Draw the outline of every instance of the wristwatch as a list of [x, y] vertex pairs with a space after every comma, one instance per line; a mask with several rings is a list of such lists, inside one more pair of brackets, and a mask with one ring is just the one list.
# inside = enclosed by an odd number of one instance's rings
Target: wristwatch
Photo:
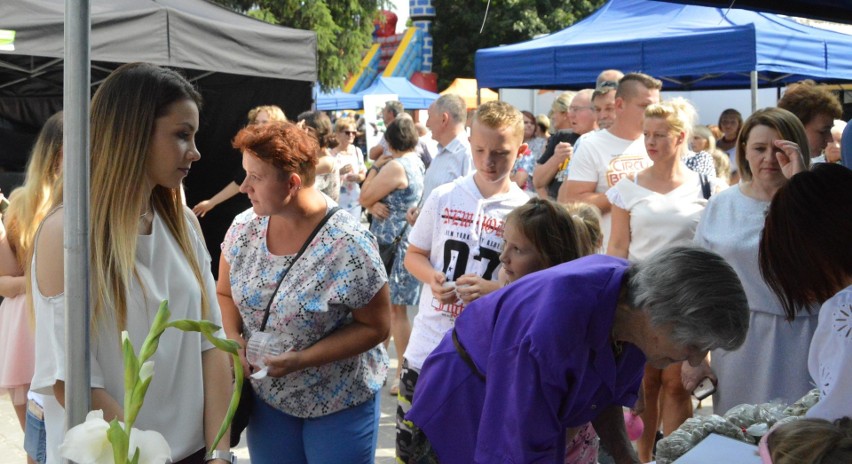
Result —
[[236, 456], [230, 451], [214, 450], [208, 454], [205, 459], [205, 463], [215, 460], [220, 459], [232, 464], [236, 464], [237, 460]]

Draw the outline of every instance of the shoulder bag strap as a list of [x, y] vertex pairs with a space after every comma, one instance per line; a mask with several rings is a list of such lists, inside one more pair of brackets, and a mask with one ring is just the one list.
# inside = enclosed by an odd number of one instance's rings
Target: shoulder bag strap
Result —
[[704, 199], [709, 200], [712, 194], [711, 187], [708, 176], [704, 174], [699, 174], [700, 181], [702, 192]]
[[266, 326], [269, 318], [271, 305], [284, 279], [289, 272], [289, 270], [293, 268], [298, 260], [319, 232], [327, 222], [340, 208], [336, 206], [329, 211], [312, 232], [296, 255], [290, 266], [283, 273], [264, 311], [264, 317], [260, 329], [261, 332], [265, 331]]
[[392, 243], [394, 246], [400, 243], [408, 227], [407, 221], [406, 223], [401, 231], [398, 236], [397, 235]]

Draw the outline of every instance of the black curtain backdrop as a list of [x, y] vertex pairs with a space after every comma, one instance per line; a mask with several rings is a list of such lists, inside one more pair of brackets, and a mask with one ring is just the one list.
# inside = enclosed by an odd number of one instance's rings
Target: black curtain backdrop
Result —
[[[240, 76], [220, 73], [203, 78], [196, 83], [204, 98], [201, 127], [196, 140], [202, 159], [193, 164], [190, 174], [184, 182], [187, 204], [191, 207], [203, 200], [210, 198], [235, 179], [240, 177], [242, 162], [240, 153], [231, 147], [231, 141], [236, 134], [247, 122], [248, 110], [261, 105], [276, 105], [282, 108], [289, 119], [310, 108], [312, 103], [312, 83], [308, 82]], [[212, 271], [217, 279], [221, 243], [234, 217], [251, 206], [246, 196], [240, 193], [211, 210], [205, 217], [199, 218], [208, 248], [212, 258]]]
[[[192, 81], [203, 97], [199, 132], [196, 140], [202, 159], [194, 164], [185, 182], [186, 203], [191, 207], [200, 201], [212, 197], [242, 172], [240, 154], [231, 147], [231, 140], [246, 123], [248, 110], [261, 105], [278, 105], [290, 119], [312, 107], [312, 82], [265, 78], [222, 73], [209, 74], [201, 71], [176, 69]], [[0, 89], [0, 188], [7, 194], [23, 180], [23, 171], [36, 136], [43, 123], [54, 113], [62, 109], [62, 81], [63, 71], [61, 62], [48, 68], [38, 76], [27, 78], [16, 84]], [[212, 260], [212, 271], [217, 278], [221, 242], [234, 217], [251, 206], [244, 194], [239, 195], [219, 205], [203, 218], [199, 218]], [[92, 68], [93, 93], [96, 88], [118, 64], [95, 62]], [[48, 60], [31, 56], [32, 60]]]

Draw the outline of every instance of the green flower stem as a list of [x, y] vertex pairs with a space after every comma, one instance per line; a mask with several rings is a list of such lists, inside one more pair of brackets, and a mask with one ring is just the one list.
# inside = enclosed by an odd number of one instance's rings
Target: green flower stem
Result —
[[140, 449], [134, 450], [132, 458], [128, 456], [129, 440], [132, 427], [143, 404], [145, 396], [153, 378], [153, 361], [149, 361], [158, 348], [160, 338], [167, 328], [172, 327], [185, 332], [199, 332], [218, 349], [230, 354], [233, 360], [235, 377], [235, 386], [226, 416], [210, 449], [214, 450], [229, 428], [239, 403], [244, 379], [242, 365], [238, 354], [239, 344], [232, 340], [217, 338], [214, 334], [221, 328], [209, 321], [178, 320], [169, 322], [171, 314], [168, 308], [168, 300], [163, 300], [160, 305], [157, 314], [141, 347], [138, 358], [126, 331], [122, 332], [121, 348], [124, 360], [125, 389], [124, 402], [125, 423], [123, 430], [118, 420], [113, 419], [107, 432], [107, 437], [113, 448], [113, 455], [116, 464], [137, 464], [140, 458]]
[[108, 440], [112, 445], [115, 464], [126, 464], [128, 458], [129, 436], [129, 429], [125, 430], [122, 429], [117, 419], [113, 419], [110, 423], [107, 433]]
[[228, 430], [235, 414], [241, 395], [244, 378], [244, 373], [238, 351], [240, 347], [238, 343], [232, 340], [225, 338], [218, 338], [213, 334], [220, 329], [220, 327], [208, 321], [177, 320], [169, 323], [168, 325], [185, 331], [197, 331], [203, 334], [206, 339], [218, 349], [230, 354], [233, 360], [235, 381], [234, 388], [227, 413], [213, 442], [210, 447], [210, 451], [215, 450], [221, 439]]
[[[235, 415], [238, 406], [240, 401], [244, 377], [244, 373], [240, 359], [238, 354], [234, 353], [230, 353], [233, 360], [235, 381], [234, 388], [226, 416], [222, 423], [213, 443], [209, 451], [215, 450], [218, 444], [229, 428]], [[228, 340], [235, 344], [232, 340]]]
[[140, 365], [148, 360], [156, 351], [158, 347], [160, 337], [168, 326], [168, 321], [172, 315], [168, 307], [168, 300], [163, 300], [160, 305], [157, 313], [147, 336], [140, 350], [139, 359]]
[[128, 335], [127, 331], [122, 331], [122, 348], [124, 361], [125, 379], [124, 411], [125, 417], [125, 431], [128, 435], [135, 418], [132, 392], [133, 392], [138, 381], [140, 364]]

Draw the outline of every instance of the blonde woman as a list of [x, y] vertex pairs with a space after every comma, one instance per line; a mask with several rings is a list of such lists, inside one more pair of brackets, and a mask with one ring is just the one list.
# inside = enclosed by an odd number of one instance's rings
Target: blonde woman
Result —
[[360, 221], [362, 211], [359, 199], [361, 190], [360, 183], [364, 181], [367, 173], [363, 152], [353, 143], [358, 133], [355, 122], [351, 117], [341, 117], [335, 121], [335, 135], [338, 145], [330, 151], [335, 161], [340, 177], [340, 193], [338, 201], [339, 205]]
[[47, 120], [38, 137], [29, 161], [24, 185], [14, 190], [10, 197], [10, 204], [3, 216], [3, 222], [0, 226], [0, 293], [4, 298], [0, 308], [0, 390], [6, 390], [10, 395], [21, 426], [25, 429], [27, 393], [33, 375], [34, 357], [33, 327], [31, 327], [29, 306], [26, 300], [26, 287], [24, 275], [37, 226], [48, 212], [54, 200], [54, 193], [61, 199], [61, 173], [63, 126], [62, 113], [56, 113]]
[[[239, 193], [239, 186], [243, 181], [245, 177], [245, 172], [240, 169], [234, 180], [227, 185], [220, 191], [212, 197], [202, 201], [195, 205], [192, 210], [198, 217], [203, 217], [215, 207]], [[248, 124], [266, 124], [273, 121], [287, 121], [287, 117], [282, 109], [275, 105], [263, 105], [251, 109], [248, 113]]]
[[703, 152], [713, 153], [716, 149], [716, 139], [711, 130], [706, 126], [700, 125], [694, 127], [693, 130], [689, 145], [690, 149], [694, 152]]
[[[717, 188], [715, 182], [689, 169], [683, 161], [696, 110], [684, 99], [676, 98], [667, 102], [651, 105], [645, 110], [644, 129], [644, 143], [649, 157], [653, 162], [652, 166], [623, 179], [606, 193], [612, 205], [612, 229], [606, 254], [639, 262], [663, 248], [691, 243], [700, 218], [710, 196]], [[693, 413], [690, 396], [681, 383], [681, 363], [675, 363], [664, 369], [646, 366], [643, 384], [645, 407], [641, 415], [646, 425], [645, 432], [638, 442], [639, 456], [643, 463], [650, 461], [655, 435], [661, 422], [665, 436], [677, 429]]]
[[[91, 340], [91, 408], [103, 410], [105, 419], [123, 418], [124, 368], [120, 347], [121, 333], [125, 329], [137, 347], [148, 333], [160, 302], [168, 298], [173, 319], [207, 319], [221, 325], [214, 281], [209, 271], [210, 259], [191, 212], [181, 204], [180, 184], [200, 155], [194, 143], [199, 124], [200, 94], [177, 72], [149, 64], [136, 63], [121, 66], [105, 80], [93, 97], [91, 113], [91, 155], [90, 210]], [[227, 357], [198, 334], [169, 330], [162, 336], [154, 358], [155, 373], [136, 427], [160, 432], [170, 444], [173, 462], [202, 463], [227, 409], [231, 388]], [[35, 239], [32, 273], [32, 292], [36, 321], [36, 369], [31, 389], [56, 398], [45, 402], [48, 463], [59, 462], [58, 445], [63, 441], [65, 361], [63, 228], [64, 210], [59, 208], [45, 219]], [[220, 443], [218, 452], [227, 454], [227, 440]], [[229, 461], [217, 458], [206, 462], [224, 464]]]

